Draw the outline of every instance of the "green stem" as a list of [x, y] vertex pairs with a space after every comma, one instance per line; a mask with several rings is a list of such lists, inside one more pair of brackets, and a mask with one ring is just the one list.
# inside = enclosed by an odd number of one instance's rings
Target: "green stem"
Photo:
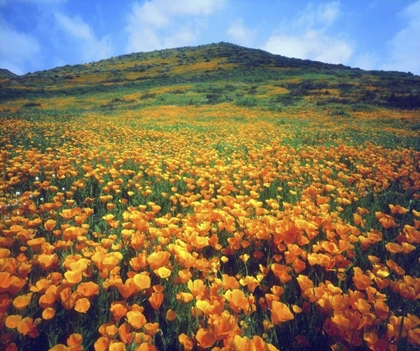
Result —
[[402, 315], [401, 323], [399, 328], [399, 332], [397, 346], [397, 350], [402, 350], [402, 338], [403, 326], [405, 317], [407, 310], [407, 304], [404, 300], [403, 314]]

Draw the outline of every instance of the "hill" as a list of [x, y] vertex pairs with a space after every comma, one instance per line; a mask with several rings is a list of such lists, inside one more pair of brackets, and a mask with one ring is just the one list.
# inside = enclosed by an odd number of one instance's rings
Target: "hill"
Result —
[[0, 80], [12, 78], [14, 78], [18, 76], [12, 72], [8, 71], [10, 70], [0, 68]]
[[[70, 97], [81, 98], [87, 95], [96, 97], [100, 94], [114, 97], [109, 100], [107, 108], [115, 108], [129, 103], [133, 109], [148, 103], [169, 104], [174, 99], [167, 95], [163, 96], [158, 91], [159, 87], [173, 87], [171, 94], [178, 94], [176, 104], [215, 104], [225, 102], [234, 102], [248, 106], [255, 105], [276, 108], [302, 103], [322, 105], [331, 104], [347, 105], [354, 104], [361, 108], [361, 104], [406, 109], [417, 109], [420, 105], [420, 77], [398, 72], [368, 71], [313, 61], [288, 58], [259, 50], [246, 48], [223, 42], [222, 43], [125, 55], [83, 65], [69, 65], [39, 72], [18, 76], [3, 73], [0, 102], [14, 101], [15, 107], [20, 104], [18, 100], [27, 99], [26, 104], [30, 106], [44, 105], [41, 99], [62, 97], [66, 99]], [[118, 101], [122, 97], [137, 92], [142, 93], [136, 101]], [[73, 108], [86, 109], [86, 103], [74, 103]], [[88, 104], [88, 108], [101, 107], [96, 104]]]

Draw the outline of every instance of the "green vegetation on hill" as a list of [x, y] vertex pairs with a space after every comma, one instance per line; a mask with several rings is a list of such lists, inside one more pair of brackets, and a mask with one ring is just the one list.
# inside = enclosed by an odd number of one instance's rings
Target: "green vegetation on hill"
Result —
[[[420, 77], [408, 73], [373, 71], [365, 71], [344, 66], [289, 58], [254, 49], [250, 49], [227, 43], [207, 45], [125, 55], [83, 65], [64, 66], [46, 71], [31, 73], [21, 76], [15, 76], [1, 72], [0, 103], [25, 99], [31, 102], [23, 107], [38, 106], [34, 100], [42, 98], [82, 98], [99, 94], [111, 97], [107, 103], [95, 107], [108, 107], [115, 108], [118, 102], [112, 99], [120, 99], [125, 108], [138, 107], [144, 103], [167, 104], [168, 100], [182, 104], [214, 104], [232, 101], [238, 105], [251, 107], [256, 105], [274, 108], [306, 103], [320, 105], [337, 104], [346, 109], [367, 110], [373, 106], [402, 109], [418, 109], [420, 105]], [[142, 98], [128, 106], [122, 96], [142, 91]], [[153, 91], [160, 87], [174, 87], [173, 91], [165, 94], [158, 94]], [[72, 106], [77, 109], [85, 109], [85, 104], [75, 102]], [[189, 85], [191, 89], [176, 89], [181, 85]], [[175, 99], [172, 95], [179, 94]]]

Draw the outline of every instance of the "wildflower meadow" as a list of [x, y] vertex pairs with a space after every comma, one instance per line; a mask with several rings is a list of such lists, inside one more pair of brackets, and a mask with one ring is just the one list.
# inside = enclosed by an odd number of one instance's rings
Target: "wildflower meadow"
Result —
[[[418, 350], [420, 346], [420, 147], [420, 114], [416, 111], [376, 108], [337, 113], [338, 106], [293, 105], [282, 109], [267, 108], [263, 102], [285, 89], [272, 84], [251, 96], [236, 96], [237, 100], [199, 104], [196, 95], [185, 97], [195, 86], [182, 83], [165, 91], [166, 87], [112, 98], [89, 95], [80, 102], [96, 108], [70, 110], [77, 98], [37, 99], [39, 105], [30, 106], [27, 99], [9, 102], [0, 122], [0, 350], [93, 350], [97, 351], [148, 350], [392, 350]], [[142, 108], [126, 108], [128, 99], [145, 102]], [[236, 89], [251, 89], [235, 83]]]

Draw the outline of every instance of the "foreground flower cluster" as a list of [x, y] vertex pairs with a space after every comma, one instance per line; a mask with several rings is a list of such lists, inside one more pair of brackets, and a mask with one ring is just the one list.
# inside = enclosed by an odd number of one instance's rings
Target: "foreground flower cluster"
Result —
[[[414, 349], [420, 345], [420, 261], [420, 153], [412, 149], [388, 149], [368, 143], [353, 147], [335, 134], [330, 144], [290, 146], [287, 141], [296, 138], [292, 128], [253, 118], [246, 121], [217, 116], [203, 120], [185, 119], [170, 115], [146, 117], [128, 113], [123, 117], [87, 115], [67, 121], [52, 120], [34, 121], [10, 119], [1, 124], [0, 240], [0, 343], [5, 350], [32, 349], [70, 350], [154, 350], [158, 349], [269, 350], [309, 348], [343, 350], [361, 347], [372, 350]], [[317, 132], [308, 127], [307, 135]]]

